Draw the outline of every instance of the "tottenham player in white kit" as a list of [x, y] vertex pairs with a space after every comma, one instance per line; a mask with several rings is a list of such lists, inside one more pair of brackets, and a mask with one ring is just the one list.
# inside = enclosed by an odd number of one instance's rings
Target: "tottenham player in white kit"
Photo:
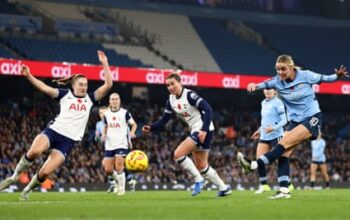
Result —
[[[141, 130], [146, 134], [157, 129], [164, 127], [174, 113], [187, 123], [190, 128], [191, 135], [183, 141], [176, 149], [174, 153], [174, 158], [180, 165], [184, 169], [192, 174], [195, 180], [195, 186], [192, 195], [195, 196], [201, 192], [204, 180], [201, 174], [202, 174], [213, 183], [218, 186], [219, 191], [217, 195], [221, 197], [231, 194], [231, 189], [229, 185], [225, 185], [214, 169], [208, 165], [208, 158], [210, 146], [214, 131], [214, 126], [211, 119], [212, 117], [212, 109], [208, 103], [194, 92], [194, 91], [184, 88], [181, 83], [181, 76], [177, 73], [171, 73], [166, 79], [166, 85], [170, 95], [165, 107], [164, 113], [161, 119], [150, 125], [145, 125]], [[193, 158], [195, 163], [186, 155], [192, 153]]]
[[29, 193], [38, 186], [52, 173], [61, 165], [62, 165], [76, 142], [81, 141], [83, 137], [88, 120], [91, 108], [95, 103], [103, 98], [112, 87], [112, 79], [107, 58], [103, 51], [98, 51], [98, 57], [103, 67], [105, 74], [105, 83], [93, 92], [87, 94], [88, 84], [88, 79], [83, 75], [79, 74], [75, 74], [67, 78], [56, 80], [59, 84], [65, 84], [71, 82], [72, 89], [58, 89], [47, 85], [33, 76], [30, 72], [29, 68], [23, 64], [21, 72], [29, 81], [33, 86], [45, 94], [59, 101], [60, 107], [60, 112], [41, 133], [37, 135], [28, 151], [19, 161], [12, 176], [4, 180], [0, 184], [0, 190], [3, 190], [11, 184], [17, 182], [20, 174], [31, 166], [34, 160], [42, 155], [45, 151], [50, 150], [48, 158], [21, 193], [21, 199], [25, 200], [29, 198]]
[[[136, 123], [129, 112], [125, 109], [121, 107], [121, 102], [120, 97], [118, 93], [112, 93], [109, 98], [109, 109], [104, 112], [104, 119], [105, 125], [102, 135], [102, 139], [105, 144], [105, 153], [103, 163], [104, 169], [107, 174], [113, 176], [117, 183], [115, 190], [118, 195], [125, 195], [125, 188], [126, 176], [124, 172], [124, 167], [125, 157], [130, 150], [131, 146], [130, 138], [135, 138], [135, 134], [137, 127]], [[131, 128], [129, 132], [129, 124]]]

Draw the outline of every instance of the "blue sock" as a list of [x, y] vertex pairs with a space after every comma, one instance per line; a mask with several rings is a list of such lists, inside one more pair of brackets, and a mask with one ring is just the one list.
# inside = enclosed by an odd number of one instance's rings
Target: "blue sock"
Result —
[[278, 160], [278, 180], [280, 187], [288, 187], [290, 182], [289, 175], [290, 175], [289, 158], [285, 157], [280, 157]]

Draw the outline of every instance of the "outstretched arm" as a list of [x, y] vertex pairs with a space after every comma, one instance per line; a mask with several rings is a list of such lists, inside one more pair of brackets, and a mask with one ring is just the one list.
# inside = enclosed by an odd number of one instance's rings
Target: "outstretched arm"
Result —
[[330, 75], [327, 75], [315, 73], [310, 71], [309, 75], [308, 73], [309, 81], [310, 82], [314, 84], [319, 84], [323, 82], [333, 82], [341, 78], [348, 77], [348, 73], [345, 66], [341, 65], [338, 70], [337, 68], [334, 69], [335, 73]]
[[22, 65], [21, 70], [21, 74], [23, 74], [33, 86], [45, 94], [53, 98], [54, 98], [58, 97], [59, 93], [58, 89], [56, 88], [51, 87], [46, 84], [32, 75], [30, 72], [30, 68], [28, 66], [24, 65]]
[[103, 67], [105, 75], [104, 74], [105, 80], [104, 84], [97, 89], [96, 90], [94, 94], [95, 98], [96, 101], [101, 100], [108, 92], [112, 87], [113, 83], [111, 73], [108, 62], [108, 58], [107, 57], [103, 51], [98, 50], [98, 57]]
[[274, 78], [276, 77], [272, 78], [263, 82], [257, 84], [253, 83], [249, 83], [247, 87], [247, 91], [250, 92], [252, 92], [264, 89], [274, 89], [275, 87], [276, 82], [276, 78]]
[[169, 101], [169, 99], [166, 103], [164, 113], [160, 119], [155, 122], [151, 125], [144, 125], [142, 129], [142, 131], [145, 135], [146, 134], [150, 132], [164, 127], [170, 119], [173, 114], [173, 109], [172, 111]]

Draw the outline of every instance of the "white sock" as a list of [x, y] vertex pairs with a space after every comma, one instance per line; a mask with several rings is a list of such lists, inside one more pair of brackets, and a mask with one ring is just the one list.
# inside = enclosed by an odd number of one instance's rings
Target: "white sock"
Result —
[[37, 174], [35, 174], [28, 185], [23, 189], [23, 191], [28, 192], [36, 188], [36, 187], [41, 185], [41, 181], [40, 183], [38, 180]]
[[119, 186], [119, 190], [121, 191], [125, 191], [125, 181], [126, 183], [125, 173], [123, 172], [119, 173], [117, 173], [116, 176], [117, 181]]
[[28, 161], [25, 157], [26, 156], [22, 156], [22, 157], [18, 163], [13, 174], [14, 179], [15, 178], [18, 178], [21, 173], [25, 170], [29, 168], [31, 166], [33, 162]]
[[[217, 186], [219, 187], [219, 191], [222, 191], [227, 189], [227, 187], [225, 183], [222, 180], [217, 173], [215, 169], [214, 169], [208, 165], [205, 169], [201, 170], [201, 174], [202, 172], [204, 176]], [[203, 173], [204, 172], [206, 173]]]
[[280, 187], [279, 190], [283, 193], [289, 193], [289, 188], [287, 187]]
[[249, 167], [253, 170], [258, 168], [258, 164], [257, 161], [252, 161], [251, 163], [251, 167]]
[[197, 168], [195, 166], [192, 160], [186, 156], [179, 158], [176, 160], [182, 168], [189, 172], [194, 176], [195, 180], [195, 182], [202, 182], [204, 180]]

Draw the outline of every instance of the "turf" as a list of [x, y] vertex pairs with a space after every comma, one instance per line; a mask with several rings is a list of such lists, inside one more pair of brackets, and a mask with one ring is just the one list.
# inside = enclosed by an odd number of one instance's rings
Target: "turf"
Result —
[[333, 190], [314, 191], [312, 190], [294, 190], [292, 199], [276, 200], [267, 200], [266, 197], [273, 194], [256, 195], [251, 191], [242, 191], [244, 192], [233, 191], [232, 196], [221, 198], [216, 197], [214, 191], [206, 191], [195, 197], [191, 197], [188, 191], [141, 191], [132, 193], [128, 192], [123, 196], [118, 196], [104, 192], [72, 193], [58, 193], [54, 192], [44, 193], [32, 193], [29, 201], [19, 201], [19, 193], [0, 193], [0, 219], [8, 220], [13, 219], [39, 220], [54, 219], [60, 220], [77, 219], [134, 219], [146, 220], [151, 219], [171, 219], [212, 220], [235, 219], [239, 220], [248, 219], [261, 220], [266, 219], [270, 220], [277, 219], [295, 219], [299, 220], [310, 219], [315, 220], [350, 219], [350, 190], [331, 189]]

